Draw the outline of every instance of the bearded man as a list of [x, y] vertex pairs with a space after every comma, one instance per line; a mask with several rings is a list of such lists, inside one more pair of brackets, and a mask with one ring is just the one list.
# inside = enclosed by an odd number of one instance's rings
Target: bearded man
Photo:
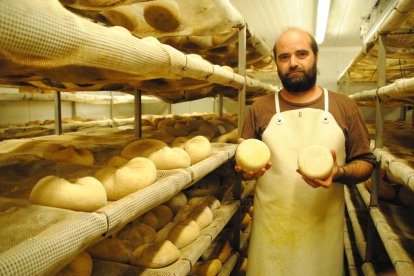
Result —
[[[235, 169], [248, 179], [257, 178], [254, 194], [254, 208], [252, 229], [248, 253], [248, 264], [247, 275], [331, 276], [336, 275], [343, 275], [344, 231], [344, 184], [350, 185], [364, 181], [370, 177], [375, 163], [375, 159], [370, 149], [368, 131], [363, 117], [357, 105], [345, 95], [330, 91], [316, 85], [318, 53], [318, 46], [311, 34], [299, 29], [289, 29], [279, 37], [274, 48], [274, 54], [279, 76], [284, 88], [274, 94], [260, 97], [250, 106], [239, 141], [250, 138], [259, 139], [266, 143], [271, 152], [271, 161], [257, 173], [249, 172], [242, 172], [241, 166], [236, 164]], [[303, 175], [297, 165], [298, 154], [303, 148], [315, 144], [323, 146], [330, 150], [334, 161], [334, 166], [330, 175], [323, 179], [311, 179]]]

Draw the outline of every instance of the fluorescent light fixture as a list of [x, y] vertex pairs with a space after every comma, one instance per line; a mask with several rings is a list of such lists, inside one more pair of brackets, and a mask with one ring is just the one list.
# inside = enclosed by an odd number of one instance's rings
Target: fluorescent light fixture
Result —
[[327, 27], [328, 16], [330, 7], [330, 0], [318, 0], [317, 20], [316, 29], [316, 34], [315, 39], [318, 44], [320, 44], [324, 41], [326, 29]]

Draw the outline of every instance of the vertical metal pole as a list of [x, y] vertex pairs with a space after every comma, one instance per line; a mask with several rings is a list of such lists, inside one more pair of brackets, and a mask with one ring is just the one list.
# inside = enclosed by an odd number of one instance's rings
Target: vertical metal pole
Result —
[[407, 108], [406, 106], [402, 106], [400, 109], [400, 119], [401, 121], [405, 121], [407, 116]]
[[[246, 65], [246, 26], [243, 26], [238, 33], [238, 74], [245, 77]], [[240, 233], [241, 213], [241, 208], [239, 207], [234, 216], [234, 245], [238, 250], [239, 255], [235, 266], [232, 271], [232, 275], [238, 275], [241, 263]], [[238, 134], [240, 137], [244, 121], [244, 113], [246, 97], [246, 85], [244, 81], [243, 87], [239, 90], [238, 97]], [[240, 175], [237, 181], [235, 191], [235, 198], [237, 198], [241, 201], [241, 180]]]
[[111, 90], [110, 93], [110, 106], [109, 113], [111, 114], [109, 114], [111, 122], [111, 126], [113, 129], [114, 125], [114, 119], [113, 112], [114, 114], [113, 107], [113, 94]]
[[142, 94], [141, 90], [137, 90], [134, 94], [134, 120], [135, 136], [139, 138], [143, 137], [142, 136], [141, 120], [142, 114], [142, 109], [141, 94]]
[[[378, 79], [377, 84], [378, 88], [385, 86], [386, 82], [386, 50], [385, 46], [386, 40], [386, 35], [380, 35], [378, 39], [379, 44], [378, 55]], [[379, 148], [383, 146], [383, 121], [384, 107], [383, 103], [377, 95], [376, 100], [376, 133], [375, 148]]]
[[220, 117], [224, 116], [223, 115], [223, 111], [224, 107], [223, 101], [224, 99], [222, 94], [221, 93], [218, 97], [219, 102], [217, 103], [219, 103], [219, 107], [217, 108], [219, 108], [218, 112]]
[[62, 125], [61, 106], [61, 92], [59, 91], [55, 91], [54, 96], [54, 108], [55, 126], [55, 134], [57, 135], [61, 135], [62, 133]]
[[72, 112], [72, 117], [76, 117], [77, 115], [77, 107], [76, 102], [72, 102], [71, 104]]
[[[245, 76], [246, 60], [246, 26], [243, 26], [239, 31], [238, 35], [239, 39], [238, 44], [239, 47], [238, 52], [238, 74], [244, 76]], [[244, 121], [244, 114], [246, 95], [246, 85], [244, 82], [243, 88], [239, 90], [238, 99], [238, 133], [240, 137], [241, 133]]]
[[[379, 47], [378, 52], [378, 80], [377, 84], [378, 88], [385, 86], [386, 80], [386, 50], [385, 46], [386, 40], [386, 35], [379, 35], [379, 39], [378, 44]], [[371, 216], [369, 216], [367, 231], [367, 242], [365, 258], [365, 262], [372, 262], [374, 259], [375, 250], [374, 246], [376, 239], [377, 234], [375, 226], [372, 220]], [[383, 146], [383, 121], [384, 107], [383, 103], [377, 95], [376, 100], [376, 134], [375, 147], [379, 148]], [[369, 211], [373, 208], [378, 208], [378, 190], [379, 184], [381, 180], [380, 173], [381, 165], [379, 161], [376, 165], [373, 172], [372, 179], [373, 183], [371, 193], [370, 203], [368, 211]]]

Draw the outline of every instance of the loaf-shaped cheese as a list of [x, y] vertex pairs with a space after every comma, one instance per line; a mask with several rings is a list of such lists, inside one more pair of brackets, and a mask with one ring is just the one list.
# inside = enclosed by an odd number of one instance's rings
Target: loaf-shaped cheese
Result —
[[79, 211], [95, 211], [104, 206], [107, 202], [107, 195], [104, 187], [100, 181], [93, 177], [83, 177], [71, 182], [66, 179], [51, 175], [43, 178], [38, 181], [32, 190], [29, 199], [30, 203], [74, 210]]
[[176, 261], [180, 256], [180, 252], [178, 248], [169, 240], [163, 240], [152, 243], [145, 244], [138, 247], [133, 253], [133, 257], [131, 261], [132, 264], [147, 268], [157, 268], [164, 267]]
[[216, 276], [220, 272], [222, 268], [222, 264], [220, 260], [216, 259], [215, 259], [204, 262], [197, 262], [193, 268], [192, 271], [194, 275], [201, 276]]
[[97, 172], [95, 176], [103, 183], [109, 200], [117, 200], [123, 197], [146, 187], [154, 183], [157, 175], [157, 170], [154, 163], [150, 159], [142, 157], [137, 157], [132, 159], [126, 164], [119, 168], [107, 167]]
[[240, 228], [243, 230], [247, 228], [249, 225], [251, 221], [251, 218], [249, 214], [248, 213], [244, 213], [246, 214], [243, 214], [242, 219], [240, 224]]
[[83, 251], [73, 260], [56, 274], [55, 276], [90, 276], [92, 272], [93, 266], [93, 262], [91, 256], [85, 251]]
[[231, 245], [228, 239], [227, 239], [223, 236], [215, 239], [203, 253], [201, 257], [203, 261], [206, 261], [214, 259], [218, 259], [223, 263], [227, 261], [231, 254]]
[[59, 144], [51, 144], [46, 147], [43, 153], [43, 158], [54, 161], [70, 163], [84, 165], [93, 165], [94, 161], [94, 157], [92, 153], [89, 149], [78, 149], [71, 145], [67, 146]]
[[130, 223], [119, 231], [119, 232], [113, 235], [116, 238], [124, 240], [129, 240], [134, 241], [140, 244], [152, 242], [154, 242], [156, 238], [156, 232], [153, 228], [146, 224], [142, 223]]
[[129, 159], [119, 156], [114, 156], [108, 161], [107, 166], [110, 167], [114, 167], [118, 168], [123, 166], [128, 163]]
[[128, 264], [131, 260], [133, 255], [134, 250], [137, 248], [138, 244], [135, 242], [126, 240], [116, 239], [107, 238], [91, 246], [86, 251], [94, 258], [116, 262]]
[[142, 222], [150, 226], [157, 231], [161, 229], [163, 227], [168, 223], [172, 221], [173, 217], [173, 212], [168, 206], [164, 205], [160, 205], [155, 207], [146, 213], [145, 214], [143, 218]]
[[165, 203], [166, 205], [170, 207], [171, 211], [172, 210], [175, 214], [181, 206], [186, 205], [188, 201], [186, 196], [183, 192], [179, 192], [179, 193]]
[[121, 152], [121, 156], [128, 159], [131, 159], [135, 157], [147, 157], [152, 153], [164, 147], [168, 146], [166, 143], [160, 140], [154, 139], [141, 139], [132, 142], [125, 146]]
[[197, 239], [200, 235], [200, 229], [199, 225], [193, 220], [191, 219], [187, 219], [176, 223], [175, 224], [168, 232], [166, 239], [171, 241], [175, 246], [180, 249], [188, 245]]
[[221, 204], [219, 200], [216, 197], [212, 196], [203, 196], [201, 197], [195, 197], [191, 198], [188, 202], [188, 205], [193, 206], [199, 205], [202, 204], [207, 204], [208, 207], [212, 210], [214, 210], [220, 208]]
[[189, 167], [191, 165], [191, 161], [190, 157], [186, 151], [180, 148], [175, 147], [171, 148], [167, 146], [162, 148], [157, 151], [152, 153], [148, 158], [153, 161], [156, 166], [157, 170], [169, 170]]
[[182, 146], [182, 148], [187, 152], [190, 157], [191, 161], [191, 165], [195, 164], [208, 157], [211, 153], [211, 146], [210, 142], [206, 137], [202, 136], [196, 136], [186, 141]]
[[257, 172], [266, 166], [270, 159], [270, 151], [265, 143], [257, 139], [246, 139], [239, 144], [235, 155], [236, 163], [241, 166], [243, 171], [248, 172], [248, 171]]
[[333, 167], [334, 163], [332, 155], [330, 151], [326, 147], [319, 145], [311, 145], [306, 147], [301, 150], [298, 156], [298, 166], [301, 173], [310, 179], [323, 179], [329, 176], [332, 172]]
[[171, 0], [155, 0], [147, 3], [144, 7], [143, 13], [146, 21], [150, 26], [158, 30], [166, 32], [172, 31], [178, 28], [180, 24], [180, 19], [181, 15], [179, 6], [175, 1]]

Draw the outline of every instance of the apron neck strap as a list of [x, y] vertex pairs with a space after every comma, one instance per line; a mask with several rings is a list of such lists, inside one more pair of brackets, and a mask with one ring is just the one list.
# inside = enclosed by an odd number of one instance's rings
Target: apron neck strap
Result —
[[[329, 110], [329, 101], [328, 90], [325, 88], [323, 88], [324, 100], [324, 115], [322, 119], [323, 122], [326, 123], [329, 121], [329, 114], [328, 116]], [[278, 125], [283, 123], [283, 118], [280, 113], [279, 95], [279, 91], [278, 90], [275, 94], [275, 101], [276, 117]]]

